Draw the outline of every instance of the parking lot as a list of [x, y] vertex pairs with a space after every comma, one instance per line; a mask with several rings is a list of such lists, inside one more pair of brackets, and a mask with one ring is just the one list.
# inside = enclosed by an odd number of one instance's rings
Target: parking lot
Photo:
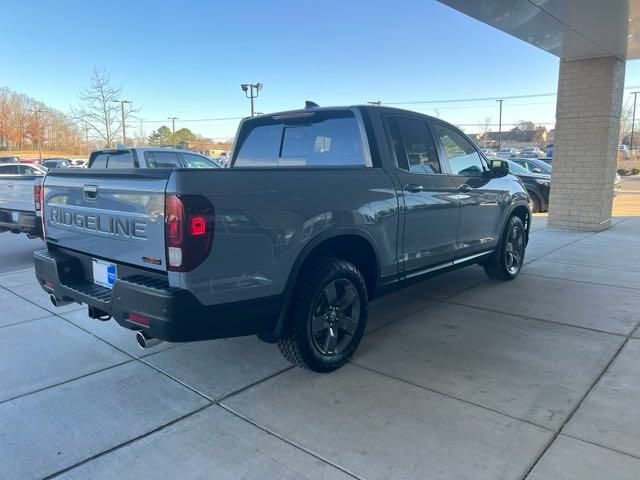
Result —
[[640, 421], [638, 417], [640, 357], [640, 217], [617, 217], [613, 228], [598, 234], [547, 228], [545, 216], [537, 216], [522, 276], [510, 283], [489, 281], [480, 267], [474, 267], [431, 279], [373, 302], [366, 337], [351, 363], [335, 373], [323, 375], [289, 367], [275, 347], [251, 337], [179, 345], [164, 343], [145, 351], [137, 348], [133, 335], [111, 322], [91, 321], [81, 305], [52, 308], [29, 268], [0, 274], [0, 466], [1, 479], [59, 478], [381, 478], [558, 479], [640, 478]]

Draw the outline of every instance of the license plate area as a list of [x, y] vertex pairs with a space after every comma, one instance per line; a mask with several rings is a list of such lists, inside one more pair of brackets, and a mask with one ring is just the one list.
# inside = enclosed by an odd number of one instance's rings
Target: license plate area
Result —
[[17, 224], [19, 221], [19, 212], [11, 212], [12, 222]]
[[107, 288], [112, 289], [116, 278], [117, 278], [117, 270], [115, 264], [96, 259], [92, 259], [93, 282], [98, 285]]

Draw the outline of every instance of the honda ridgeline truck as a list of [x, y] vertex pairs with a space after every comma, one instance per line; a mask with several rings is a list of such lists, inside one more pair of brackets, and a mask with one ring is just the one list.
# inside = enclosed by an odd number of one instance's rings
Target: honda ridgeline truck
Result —
[[142, 347], [161, 341], [182, 342], [257, 334], [262, 340], [277, 342], [283, 355], [292, 363], [325, 373], [339, 367], [355, 352], [366, 327], [369, 300], [413, 280], [479, 262], [490, 277], [508, 281], [516, 277], [522, 268], [530, 223], [530, 200], [521, 182], [510, 174], [504, 161], [489, 162], [459, 129], [436, 118], [392, 108], [361, 106], [340, 108], [310, 108], [244, 119], [239, 128], [229, 169], [56, 169], [45, 177], [43, 192], [43, 217], [47, 249], [34, 252], [36, 277], [55, 305], [77, 302], [87, 304], [90, 318], [114, 320], [133, 331]]

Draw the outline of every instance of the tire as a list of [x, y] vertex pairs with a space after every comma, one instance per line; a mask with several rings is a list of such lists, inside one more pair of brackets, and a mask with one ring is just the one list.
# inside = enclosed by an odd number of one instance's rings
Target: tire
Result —
[[368, 302], [365, 282], [359, 270], [350, 262], [340, 259], [323, 257], [314, 261], [301, 272], [281, 338], [277, 341], [279, 348], [284, 357], [292, 364], [318, 372], [330, 372], [342, 366], [354, 353], [363, 337], [368, 315]]
[[529, 192], [529, 196], [531, 197], [533, 205], [532, 208], [532, 213], [540, 213], [541, 211], [541, 202], [537, 195], [538, 194], [532, 193], [534, 192]]
[[515, 279], [521, 271], [524, 261], [526, 246], [526, 231], [523, 223], [520, 217], [514, 215], [509, 218], [504, 230], [497, 250], [491, 259], [484, 265], [484, 269], [487, 275], [494, 279], [506, 281]]

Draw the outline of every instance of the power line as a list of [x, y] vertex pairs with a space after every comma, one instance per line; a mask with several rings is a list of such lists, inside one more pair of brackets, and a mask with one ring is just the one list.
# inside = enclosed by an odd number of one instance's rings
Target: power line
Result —
[[[240, 116], [238, 117], [230, 117], [210, 118], [188, 119], [180, 119], [181, 122], [195, 122], [216, 121], [237, 120], [241, 120], [246, 117]], [[167, 120], [151, 120], [143, 119], [145, 123], [167, 123]]]
[[[381, 105], [397, 105], [455, 103], [473, 102], [480, 101], [494, 101], [498, 99], [508, 100], [547, 97], [557, 96], [557, 92], [549, 92], [547, 93], [541, 93], [521, 95], [486, 97], [465, 98], [438, 100], [423, 100], [395, 102], [387, 102], [381, 101]], [[220, 121], [243, 120], [246, 116], [234, 116], [232, 117], [202, 118], [186, 119], [181, 119], [181, 122], [209, 122]], [[554, 102], [535, 102], [533, 103], [520, 103], [508, 104], [511, 106], [545, 105], [552, 105]], [[445, 110], [458, 109], [470, 109], [489, 108], [482, 106], [470, 106], [466, 107], [459, 107], [449, 108]], [[161, 120], [155, 120], [141, 119], [145, 122], [152, 123], [166, 123], [167, 119]], [[625, 87], [626, 90], [640, 89], [640, 86], [633, 86]]]
[[[465, 98], [457, 99], [435, 100], [406, 101], [398, 102], [384, 102], [384, 105], [398, 105], [421, 104], [457, 103], [462, 102], [487, 101], [494, 101], [498, 99], [497, 97], [482, 97], [478, 98]], [[508, 96], [503, 96], [498, 98], [505, 100], [528, 98], [556, 96], [558, 93], [541, 93], [539, 94], [518, 95]]]

